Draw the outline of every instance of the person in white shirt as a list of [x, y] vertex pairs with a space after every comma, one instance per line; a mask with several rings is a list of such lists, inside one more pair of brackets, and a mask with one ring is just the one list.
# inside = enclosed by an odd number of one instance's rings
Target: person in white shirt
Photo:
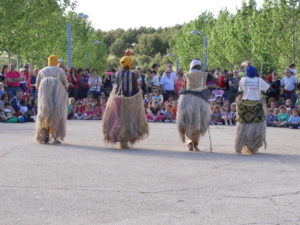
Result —
[[166, 70], [162, 75], [162, 79], [165, 75], [166, 77], [166, 71], [170, 71], [170, 76], [173, 80], [174, 79], [176, 78], [176, 74], [173, 70], [173, 64], [172, 63], [168, 63], [166, 66]]
[[163, 96], [163, 100], [164, 102], [168, 100], [170, 96], [173, 96], [174, 98], [175, 92], [175, 86], [174, 81], [175, 77], [172, 77], [171, 74], [171, 70], [167, 69], [164, 76], [161, 78], [160, 83], [162, 90]]
[[157, 87], [158, 89], [160, 87], [160, 83], [159, 76], [155, 70], [153, 70], [151, 71], [152, 75], [152, 82], [153, 86]]
[[292, 74], [292, 76], [296, 76], [297, 78], [297, 74], [296, 65], [295, 64], [291, 64], [290, 63], [289, 68]]
[[258, 150], [264, 143], [266, 147], [265, 134], [266, 136], [266, 127], [264, 107], [265, 107], [261, 96], [261, 92], [266, 92], [269, 88], [269, 84], [265, 82], [262, 78], [258, 77], [258, 72], [256, 68], [250, 64], [248, 64], [245, 71], [246, 72], [246, 76], [242, 78], [239, 84], [239, 90], [240, 94], [237, 100], [237, 121], [236, 130], [235, 149], [237, 153], [241, 153], [242, 151], [247, 154], [255, 154]]
[[296, 76], [292, 75], [290, 68], [286, 68], [284, 71], [284, 75], [285, 75], [281, 80], [281, 85], [283, 88], [283, 93], [285, 100], [290, 99], [292, 100], [292, 108], [294, 107], [296, 100], [296, 90], [298, 81], [297, 80]]
[[99, 98], [101, 90], [102, 83], [102, 79], [98, 76], [97, 71], [96, 69], [92, 69], [90, 79], [89, 77], [88, 84], [90, 88], [89, 90], [89, 94], [93, 96], [93, 98], [99, 100]]

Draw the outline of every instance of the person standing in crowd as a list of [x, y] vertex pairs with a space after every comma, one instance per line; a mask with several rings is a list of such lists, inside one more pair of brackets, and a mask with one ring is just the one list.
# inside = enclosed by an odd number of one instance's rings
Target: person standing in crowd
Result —
[[140, 87], [143, 92], [143, 97], [147, 92], [146, 88], [147, 89], [145, 81], [145, 76], [146, 75], [142, 74], [142, 72], [140, 67], [136, 67], [135, 72], [138, 76], [138, 83]]
[[50, 141], [50, 134], [51, 136], [51, 142], [54, 144], [59, 144], [63, 141], [66, 134], [67, 106], [68, 97], [67, 94], [68, 83], [67, 78], [65, 71], [58, 67], [58, 56], [54, 55], [48, 56], [48, 66], [39, 71], [37, 78], [36, 86], [38, 91], [38, 113], [36, 119], [36, 142], [45, 144]]
[[7, 65], [3, 65], [1, 68], [0, 73], [0, 82], [5, 82], [5, 74], [6, 74], [8, 70], [8, 66]]
[[108, 69], [105, 73], [102, 78], [103, 91], [105, 95], [106, 98], [108, 98], [111, 92], [113, 87], [114, 73], [111, 69]]
[[285, 100], [286, 99], [291, 99], [292, 101], [292, 107], [294, 107], [296, 100], [296, 94], [297, 84], [298, 82], [296, 76], [292, 76], [292, 74], [289, 68], [286, 68], [284, 71], [284, 76], [281, 81], [281, 85], [283, 88], [283, 92]]
[[154, 87], [154, 89], [159, 90], [160, 90], [160, 78], [157, 72], [158, 71], [152, 70], [151, 72], [152, 76], [151, 74], [152, 80], [152, 84]]
[[154, 84], [153, 86], [152, 76], [152, 72], [149, 68], [146, 73], [146, 76], [144, 80], [146, 87], [145, 94], [148, 94], [153, 92], [155, 88]]
[[241, 79], [239, 87], [239, 92], [242, 92], [237, 99], [237, 114], [236, 121], [237, 119], [236, 130], [235, 149], [237, 153], [241, 153], [243, 151], [247, 154], [255, 154], [261, 146], [266, 145], [266, 127], [264, 107], [265, 107], [261, 94], [262, 91], [265, 92], [269, 89], [270, 85], [263, 80], [262, 78], [258, 77], [258, 73], [257, 68], [253, 66], [249, 63], [246, 68], [246, 76]]
[[27, 82], [30, 76], [32, 71], [30, 70], [32, 69], [30, 64], [26, 63], [24, 66], [24, 71], [25, 81]]
[[9, 99], [13, 98], [15, 95], [17, 90], [19, 90], [20, 86], [20, 80], [21, 82], [24, 78], [21, 75], [16, 69], [15, 71], [15, 66], [14, 64], [10, 64], [10, 70], [5, 74], [7, 83], [7, 87], [9, 95]]
[[210, 118], [210, 109], [208, 101], [209, 95], [209, 91], [206, 84], [208, 75], [208, 72], [201, 71], [201, 61], [198, 59], [193, 59], [190, 65], [190, 69], [188, 73], [185, 78], [185, 82], [184, 87], [179, 93], [180, 94], [177, 112], [177, 120], [178, 130], [182, 141], [187, 143], [189, 151], [200, 151], [198, 147], [200, 136], [203, 136], [206, 132], [209, 126]]
[[296, 76], [297, 78], [297, 74], [296, 65], [295, 64], [291, 64], [290, 63], [289, 68], [291, 72], [292, 76]]
[[166, 69], [164, 73], [162, 74], [162, 78], [161, 79], [167, 75], [166, 72], [166, 71], [170, 71], [170, 76], [173, 80], [174, 78], [175, 80], [176, 74], [173, 70], [173, 64], [170, 62], [166, 64]]
[[19, 86], [21, 90], [25, 93], [27, 92], [27, 85], [25, 73], [25, 69], [23, 68], [22, 67], [19, 71], [21, 75], [22, 79], [23, 78], [20, 82], [20, 86]]
[[270, 83], [269, 81], [270, 86], [269, 90], [267, 92], [268, 99], [273, 98], [275, 98], [277, 100], [279, 99], [281, 87], [281, 82], [278, 78], [278, 76], [276, 72], [274, 70], [271, 75], [272, 75], [271, 79]]
[[265, 82], [271, 83], [273, 76], [271, 75], [275, 72], [274, 69], [270, 69], [268, 75], [267, 75], [265, 80], [267, 81]]
[[184, 83], [183, 72], [184, 71], [180, 70], [178, 72], [177, 70], [176, 76], [174, 81], [175, 89], [175, 93], [177, 99], [179, 96], [179, 92], [181, 88], [182, 88]]
[[121, 71], [118, 71], [116, 75], [116, 85], [112, 91], [108, 100], [105, 112], [103, 116], [103, 126], [104, 140], [109, 143], [115, 143], [120, 142], [120, 147], [123, 149], [129, 149], [129, 144], [134, 144], [135, 142], [144, 138], [148, 133], [148, 127], [142, 95], [142, 91], [139, 87], [136, 74], [130, 70], [133, 63], [131, 56], [133, 53], [129, 51], [125, 51], [125, 55], [120, 59]]
[[238, 71], [233, 71], [232, 76], [230, 77], [228, 82], [229, 86], [228, 98], [230, 105], [233, 102], [235, 102], [235, 98], [237, 97], [238, 93], [238, 91], [240, 79]]
[[160, 81], [160, 85], [161, 85], [163, 96], [163, 100], [164, 102], [168, 100], [170, 96], [174, 97], [175, 93], [175, 88], [174, 81], [175, 77], [173, 76], [172, 78], [171, 73], [173, 72], [169, 69], [167, 69], [162, 77]]
[[79, 80], [79, 84], [78, 97], [79, 99], [83, 99], [87, 97], [88, 89], [89, 91], [89, 86], [88, 82], [90, 77], [89, 73], [89, 69], [86, 69], [84, 72], [80, 73]]
[[88, 82], [90, 88], [89, 90], [89, 94], [93, 96], [93, 98], [99, 100], [100, 93], [101, 91], [102, 81], [100, 77], [98, 76], [97, 71], [94, 67], [91, 71], [91, 75]]
[[156, 63], [152, 65], [151, 69], [153, 72], [154, 70], [160, 79], [160, 74], [158, 72], [159, 66], [160, 65]]
[[79, 76], [77, 72], [75, 67], [71, 67], [69, 73], [69, 77], [68, 82], [69, 80], [68, 94], [69, 92], [69, 98], [75, 98], [76, 101], [78, 98], [78, 92], [79, 80]]
[[37, 75], [39, 71], [39, 69], [35, 68], [30, 75], [28, 80], [27, 81], [27, 88], [29, 91], [29, 93], [36, 97], [37, 97], [36, 82]]

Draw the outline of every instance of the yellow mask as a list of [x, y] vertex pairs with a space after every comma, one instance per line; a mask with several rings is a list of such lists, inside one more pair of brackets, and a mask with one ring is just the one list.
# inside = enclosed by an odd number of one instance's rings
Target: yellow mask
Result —
[[48, 58], [48, 66], [57, 66], [58, 64], [58, 56], [56, 55], [50, 55]]

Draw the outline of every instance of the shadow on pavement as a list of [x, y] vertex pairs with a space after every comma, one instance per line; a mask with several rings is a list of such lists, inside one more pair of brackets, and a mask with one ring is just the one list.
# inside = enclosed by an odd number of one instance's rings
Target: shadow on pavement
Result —
[[212, 153], [203, 151], [199, 152], [189, 152], [186, 150], [179, 151], [181, 150], [159, 149], [135, 148], [128, 149], [126, 150], [122, 150], [116, 147], [106, 147], [92, 146], [72, 144], [65, 144], [62, 146], [71, 149], [69, 150], [75, 149], [93, 151], [106, 152], [118, 154], [149, 157], [170, 158], [189, 160], [209, 160], [214, 161], [218, 160], [223, 161], [233, 160], [242, 161], [255, 161], [270, 162], [274, 162], [274, 160], [295, 161], [300, 161], [300, 155], [292, 154], [284, 155], [286, 154], [278, 154], [266, 152], [259, 152], [254, 155], [241, 155], [234, 152], [230, 153], [214, 152]]

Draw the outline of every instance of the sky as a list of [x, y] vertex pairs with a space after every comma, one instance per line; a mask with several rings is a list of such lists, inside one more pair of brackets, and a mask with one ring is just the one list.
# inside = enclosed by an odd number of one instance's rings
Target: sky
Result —
[[[171, 0], [149, 0], [147, 1], [139, 0], [77, 0], [77, 6], [75, 10], [78, 13], [83, 13], [89, 16], [88, 20], [92, 23], [93, 27], [105, 31], [121, 28], [126, 30], [130, 28], [137, 28], [141, 26], [157, 28], [160, 27], [169, 27], [178, 24], [183, 24], [195, 19], [203, 12], [207, 10], [215, 15], [217, 15], [220, 10], [226, 8], [231, 12], [236, 12], [236, 8], [240, 8], [242, 4], [242, 0]], [[258, 7], [261, 7], [263, 0], [256, 0]]]

